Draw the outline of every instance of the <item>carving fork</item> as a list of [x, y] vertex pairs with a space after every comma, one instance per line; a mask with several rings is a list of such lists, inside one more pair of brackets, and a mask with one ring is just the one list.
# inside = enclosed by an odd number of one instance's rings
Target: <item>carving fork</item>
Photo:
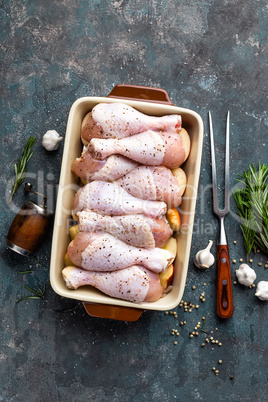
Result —
[[232, 284], [229, 253], [226, 233], [224, 226], [224, 219], [230, 210], [229, 191], [229, 133], [230, 113], [227, 114], [226, 131], [226, 143], [225, 166], [225, 202], [224, 209], [219, 209], [218, 203], [217, 184], [215, 153], [213, 131], [211, 112], [209, 112], [209, 123], [210, 131], [211, 153], [212, 175], [213, 212], [219, 219], [220, 225], [219, 236], [217, 244], [217, 286], [216, 309], [218, 316], [225, 319], [231, 317], [233, 313], [233, 303]]

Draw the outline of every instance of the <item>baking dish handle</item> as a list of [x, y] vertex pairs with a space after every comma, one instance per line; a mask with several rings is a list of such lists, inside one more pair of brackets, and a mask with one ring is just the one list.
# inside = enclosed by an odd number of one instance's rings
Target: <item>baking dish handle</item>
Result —
[[130, 307], [126, 307], [110, 305], [96, 304], [94, 303], [82, 302], [84, 307], [86, 311], [90, 316], [102, 318], [113, 319], [123, 321], [137, 321], [143, 312], [144, 310], [139, 309]]
[[146, 102], [152, 102], [164, 104], [173, 105], [170, 99], [168, 93], [164, 89], [151, 87], [131, 85], [121, 84], [117, 84], [112, 90], [108, 96], [109, 97], [122, 99], [135, 100]]

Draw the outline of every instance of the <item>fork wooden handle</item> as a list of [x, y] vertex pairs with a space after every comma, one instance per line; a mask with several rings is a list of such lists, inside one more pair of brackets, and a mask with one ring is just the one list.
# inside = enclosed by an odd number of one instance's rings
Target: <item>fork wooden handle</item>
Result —
[[228, 318], [232, 316], [233, 312], [233, 303], [232, 284], [229, 253], [228, 245], [217, 245], [217, 304], [216, 302], [217, 314], [222, 318]]

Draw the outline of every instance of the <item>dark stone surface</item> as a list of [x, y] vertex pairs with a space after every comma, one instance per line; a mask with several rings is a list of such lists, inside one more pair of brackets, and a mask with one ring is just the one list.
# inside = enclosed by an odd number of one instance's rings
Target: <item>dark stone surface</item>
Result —
[[[234, 285], [234, 316], [226, 322], [220, 321], [215, 315], [215, 267], [202, 273], [193, 266], [193, 255], [211, 239], [216, 240], [218, 224], [211, 211], [210, 173], [207, 111], [212, 110], [218, 155], [224, 149], [225, 112], [231, 111], [231, 189], [235, 185], [237, 176], [251, 163], [267, 162], [268, 12], [266, 1], [211, 1], [81, 1], [20, 1], [5, 0], [0, 2], [1, 38], [0, 56], [1, 64], [1, 106], [0, 110], [1, 132], [1, 303], [0, 400], [18, 402], [46, 400], [59, 401], [167, 401], [176, 400], [263, 401], [267, 399], [268, 361], [267, 316], [268, 305], [254, 297], [254, 290]], [[178, 318], [159, 312], [145, 312], [135, 324], [88, 317], [80, 303], [58, 297], [47, 284], [45, 300], [26, 300], [16, 304], [17, 299], [29, 294], [24, 285], [35, 287], [48, 282], [52, 232], [35, 256], [39, 264], [34, 259], [22, 257], [5, 248], [5, 237], [17, 210], [30, 196], [25, 196], [21, 187], [8, 206], [9, 183], [22, 148], [30, 134], [37, 137], [34, 155], [30, 162], [27, 176], [40, 191], [50, 191], [51, 208], [55, 205], [63, 145], [55, 152], [45, 152], [41, 144], [42, 135], [50, 128], [64, 135], [69, 110], [73, 102], [81, 96], [106, 96], [118, 82], [165, 88], [175, 105], [193, 109], [204, 119], [205, 133], [202, 168], [191, 255], [184, 299], [198, 304], [200, 292], [205, 291], [207, 301], [192, 313], [184, 313], [178, 306]], [[246, 258], [239, 226], [233, 211], [225, 222], [229, 237], [231, 259]], [[207, 334], [190, 339], [188, 333], [206, 315], [205, 329], [222, 343], [222, 347], [212, 345], [200, 346]], [[261, 253], [253, 256], [253, 267], [257, 273], [257, 280], [268, 280], [268, 271], [264, 267], [268, 257]], [[180, 332], [176, 347], [171, 332], [174, 327]], [[223, 161], [218, 156], [219, 172], [223, 170]], [[212, 371], [213, 365], [221, 371], [217, 377]], [[178, 324], [181, 320], [188, 321], [183, 328]], [[31, 268], [33, 273], [18, 274]]]

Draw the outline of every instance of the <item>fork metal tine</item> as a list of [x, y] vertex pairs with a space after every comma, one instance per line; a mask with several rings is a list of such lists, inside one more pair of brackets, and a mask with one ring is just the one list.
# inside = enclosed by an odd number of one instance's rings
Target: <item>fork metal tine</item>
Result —
[[230, 115], [229, 110], [227, 114], [226, 131], [226, 142], [225, 165], [225, 204], [224, 209], [219, 209], [218, 203], [217, 180], [216, 166], [215, 153], [214, 139], [213, 130], [212, 119], [210, 111], [208, 112], [209, 120], [210, 135], [211, 149], [211, 154], [212, 176], [212, 183], [213, 205], [213, 210], [215, 214], [219, 217], [224, 216], [228, 213], [230, 209], [229, 192], [229, 134], [230, 130], [229, 129]]
[[229, 110], [227, 114], [226, 129], [226, 146], [225, 165], [225, 207], [226, 213], [228, 213], [230, 209], [230, 205], [229, 188], [229, 142], [230, 128], [229, 130], [230, 122], [230, 114]]
[[213, 207], [214, 213], [218, 214], [218, 203], [217, 184], [216, 167], [215, 154], [214, 139], [213, 130], [212, 119], [210, 111], [208, 112], [209, 116], [210, 135], [211, 149], [211, 154], [212, 174], [212, 183], [213, 203]]

